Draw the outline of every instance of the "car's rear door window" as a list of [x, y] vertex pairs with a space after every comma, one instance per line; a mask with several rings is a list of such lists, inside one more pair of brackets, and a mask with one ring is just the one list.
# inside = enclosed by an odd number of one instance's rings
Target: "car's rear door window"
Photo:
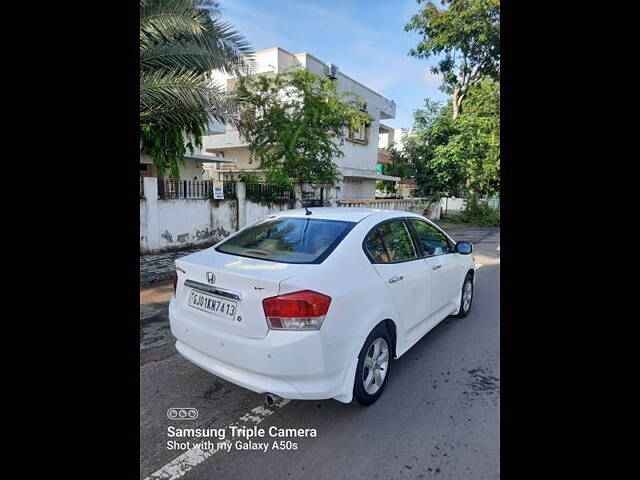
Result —
[[286, 263], [320, 263], [327, 257], [353, 227], [356, 223], [343, 221], [297, 217], [277, 217], [266, 219], [240, 232], [223, 243], [215, 249], [220, 252], [247, 257]]
[[417, 255], [407, 227], [402, 219], [399, 219], [382, 223], [374, 228], [366, 237], [364, 245], [371, 259], [376, 263], [393, 263], [416, 259]]

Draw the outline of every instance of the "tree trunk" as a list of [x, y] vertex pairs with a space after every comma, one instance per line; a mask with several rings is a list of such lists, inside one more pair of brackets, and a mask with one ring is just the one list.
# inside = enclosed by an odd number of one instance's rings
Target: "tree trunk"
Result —
[[452, 117], [454, 120], [458, 117], [460, 108], [460, 89], [459, 85], [455, 85], [453, 90], [452, 101]]
[[304, 200], [303, 195], [304, 197], [303, 181], [302, 179], [298, 179], [298, 184], [294, 186], [295, 194], [298, 200], [300, 201], [297, 203], [301, 203], [300, 208], [304, 208]]

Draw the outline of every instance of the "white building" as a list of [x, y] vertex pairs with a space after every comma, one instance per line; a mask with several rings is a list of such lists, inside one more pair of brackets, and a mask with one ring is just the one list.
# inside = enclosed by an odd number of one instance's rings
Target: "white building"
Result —
[[[184, 163], [179, 165], [180, 181], [198, 181], [210, 179], [207, 173], [207, 166], [216, 163], [232, 164], [232, 159], [216, 157], [198, 152], [191, 154], [188, 151], [184, 159]], [[157, 169], [151, 157], [148, 154], [140, 152], [140, 177], [159, 177]], [[169, 179], [169, 173], [165, 171], [164, 178]]]
[[[337, 199], [367, 198], [374, 199], [376, 182], [383, 180], [399, 181], [398, 177], [385, 176], [377, 173], [378, 144], [381, 120], [395, 118], [395, 103], [369, 88], [339, 71], [336, 66], [320, 60], [308, 53], [293, 54], [278, 47], [273, 47], [255, 52], [256, 74], [276, 74], [295, 68], [305, 68], [313, 72], [332, 76], [338, 80], [338, 91], [351, 91], [363, 97], [367, 111], [373, 119], [370, 125], [353, 138], [346, 139], [343, 146], [344, 157], [335, 159], [341, 178], [337, 185]], [[243, 172], [261, 176], [258, 160], [251, 161], [247, 142], [239, 136], [238, 131], [232, 127], [222, 128], [219, 133], [214, 133], [203, 138], [203, 148], [207, 153], [222, 157], [234, 159], [232, 164], [215, 163], [204, 167], [213, 180], [234, 180]], [[217, 78], [229, 89], [235, 83], [233, 77], [218, 74]]]
[[378, 146], [382, 149], [386, 149], [392, 145], [397, 149], [401, 151], [403, 150], [403, 142], [407, 137], [411, 136], [415, 133], [415, 129], [412, 127], [407, 128], [402, 128], [392, 129], [386, 130], [380, 134]]
[[[378, 171], [382, 172], [382, 166], [391, 162], [391, 157], [389, 147], [393, 146], [396, 150], [401, 151], [404, 149], [404, 141], [409, 137], [415, 134], [415, 129], [411, 127], [407, 128], [401, 128], [393, 129], [381, 124], [381, 129], [378, 144]], [[416, 189], [416, 183], [415, 179], [409, 178], [403, 178], [396, 185], [397, 189], [397, 193], [404, 197], [413, 197]], [[385, 192], [378, 192], [382, 194]]]

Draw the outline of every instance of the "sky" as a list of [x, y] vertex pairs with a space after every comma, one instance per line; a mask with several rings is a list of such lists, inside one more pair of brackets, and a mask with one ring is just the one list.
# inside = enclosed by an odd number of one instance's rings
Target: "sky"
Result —
[[414, 0], [220, 0], [223, 20], [227, 21], [243, 34], [255, 50], [278, 46], [294, 54], [308, 52], [323, 61], [336, 64], [340, 71], [396, 102], [396, 119], [383, 120], [385, 124], [395, 128], [411, 127], [413, 120], [412, 110], [423, 107], [425, 97], [444, 102], [448, 97], [439, 90], [441, 78], [430, 73], [429, 68], [435, 61], [408, 57], [407, 52], [418, 43], [419, 37], [413, 32], [404, 32], [404, 26], [420, 7]]

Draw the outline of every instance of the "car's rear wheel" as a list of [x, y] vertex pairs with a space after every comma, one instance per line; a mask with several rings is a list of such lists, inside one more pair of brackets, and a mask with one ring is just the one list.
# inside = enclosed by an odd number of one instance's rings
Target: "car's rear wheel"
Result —
[[473, 298], [474, 285], [473, 284], [473, 277], [472, 273], [468, 273], [465, 278], [465, 280], [462, 287], [460, 307], [456, 317], [462, 318], [467, 316], [470, 310]]
[[381, 323], [371, 332], [361, 350], [359, 355], [359, 359], [355, 377], [353, 397], [356, 403], [362, 406], [368, 406], [374, 403], [381, 395], [387, 379], [392, 356], [392, 340], [386, 327]]

